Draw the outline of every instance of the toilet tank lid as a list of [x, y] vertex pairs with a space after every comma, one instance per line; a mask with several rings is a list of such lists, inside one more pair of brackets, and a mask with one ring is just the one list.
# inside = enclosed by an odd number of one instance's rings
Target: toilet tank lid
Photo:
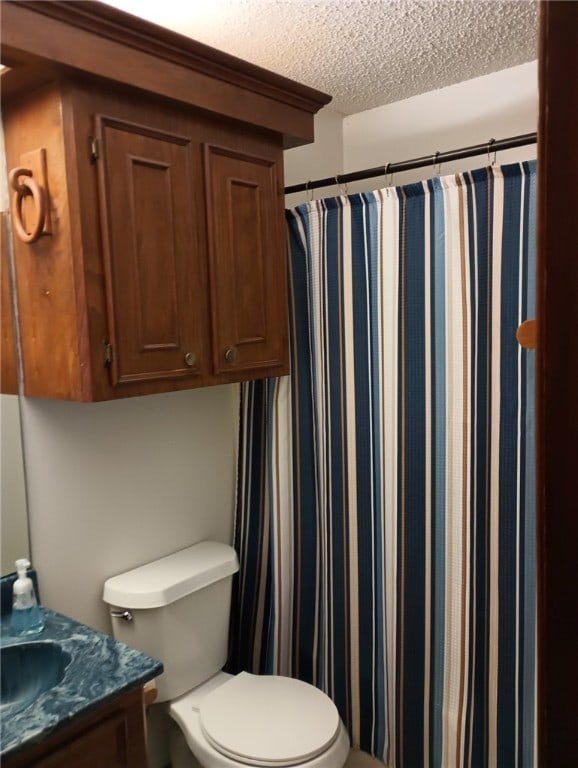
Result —
[[232, 575], [239, 570], [237, 554], [233, 548], [222, 543], [205, 541], [108, 579], [104, 585], [103, 598], [106, 603], [120, 607], [136, 609], [145, 609], [162, 607], [222, 579]]

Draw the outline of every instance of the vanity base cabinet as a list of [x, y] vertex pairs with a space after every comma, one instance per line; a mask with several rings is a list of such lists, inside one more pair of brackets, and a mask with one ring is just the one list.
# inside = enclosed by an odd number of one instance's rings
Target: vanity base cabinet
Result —
[[77, 723], [58, 731], [39, 743], [23, 749], [21, 753], [2, 761], [4, 768], [94, 768], [99, 765], [108, 768], [145, 768], [148, 763], [146, 749], [144, 715], [142, 691], [138, 689], [123, 696], [93, 714], [81, 719]]
[[[42, 157], [48, 211], [46, 231], [34, 243], [13, 238], [24, 395], [83, 401], [104, 400], [288, 374], [287, 301], [282, 176], [282, 140], [278, 134], [120, 86], [94, 79], [68, 77], [5, 100], [3, 115], [8, 168], [38, 166]], [[31, 195], [21, 198], [23, 229], [31, 228], [35, 213]]]

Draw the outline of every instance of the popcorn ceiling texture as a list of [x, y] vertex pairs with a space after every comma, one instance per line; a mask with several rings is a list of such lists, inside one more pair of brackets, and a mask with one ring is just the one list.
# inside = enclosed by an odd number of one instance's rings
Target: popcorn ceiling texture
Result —
[[331, 109], [346, 114], [352, 114], [530, 61], [537, 57], [537, 3], [533, 0], [207, 0], [166, 0], [154, 3], [143, 0], [107, 0], [110, 4], [332, 95]]

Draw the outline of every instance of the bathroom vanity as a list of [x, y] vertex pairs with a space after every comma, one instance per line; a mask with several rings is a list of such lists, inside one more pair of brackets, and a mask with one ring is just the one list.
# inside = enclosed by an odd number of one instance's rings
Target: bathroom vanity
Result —
[[94, 766], [106, 766], [110, 768], [141, 768], [147, 764], [141, 696], [139, 691], [122, 696], [93, 715], [85, 717], [42, 742], [29, 747], [13, 757], [2, 761], [3, 766], [7, 768], [94, 768]]
[[[101, 633], [45, 608], [41, 608], [46, 629], [39, 635], [21, 638], [11, 637], [9, 630], [9, 615], [2, 619], [2, 654], [13, 669], [7, 667], [3, 687], [8, 686], [10, 673], [21, 678], [30, 676], [24, 692], [2, 697], [0, 744], [0, 761], [7, 768], [91, 768], [98, 766], [130, 768], [141, 768], [147, 764], [145, 740], [143, 685], [163, 672], [161, 663]], [[46, 673], [47, 667], [59, 663], [55, 678], [44, 682], [35, 680], [33, 675]], [[39, 663], [30, 662], [36, 652], [43, 653]], [[22, 650], [19, 660], [15, 651]]]

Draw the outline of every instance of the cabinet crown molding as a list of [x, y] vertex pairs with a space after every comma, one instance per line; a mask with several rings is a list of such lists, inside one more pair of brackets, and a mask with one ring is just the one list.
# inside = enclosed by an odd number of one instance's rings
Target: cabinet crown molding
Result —
[[326, 94], [179, 34], [94, 0], [75, 2], [64, 0], [18, 2], [14, 0], [5, 0], [2, 4], [2, 32], [1, 49], [2, 63], [9, 67], [42, 64], [46, 78], [46, 64], [54, 74], [63, 68], [105, 78], [134, 87], [187, 104], [261, 126], [282, 134], [286, 148], [313, 141], [312, 116], [332, 99]]

